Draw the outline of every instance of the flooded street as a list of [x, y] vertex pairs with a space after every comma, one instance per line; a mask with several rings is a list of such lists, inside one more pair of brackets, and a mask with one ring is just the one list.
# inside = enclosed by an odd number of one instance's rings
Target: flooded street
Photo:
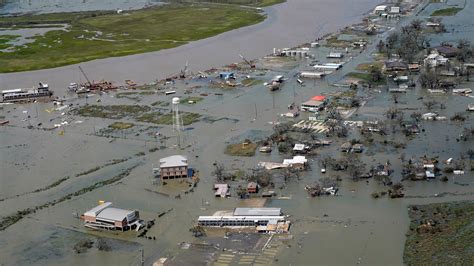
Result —
[[[308, 49], [316, 58], [283, 59], [282, 68], [269, 64], [267, 59], [257, 60], [257, 68], [238, 72], [238, 81], [248, 75], [260, 81], [257, 85], [232, 88], [211, 87], [211, 81], [216, 80], [217, 70], [205, 78], [177, 79], [174, 84], [151, 89], [123, 90], [79, 97], [66, 91], [67, 84], [82, 80], [77, 66], [0, 75], [0, 88], [30, 87], [40, 81], [48, 82], [56, 95], [66, 100], [65, 110], [48, 102], [1, 105], [0, 115], [11, 123], [0, 127], [0, 217], [47, 204], [0, 232], [0, 265], [141, 265], [141, 249], [147, 266], [161, 257], [176, 258], [175, 265], [183, 265], [196, 257], [204, 265], [223, 258], [232, 258], [231, 265], [261, 256], [265, 258], [265, 264], [282, 265], [403, 265], [403, 251], [409, 222], [408, 205], [474, 199], [472, 170], [463, 175], [449, 174], [449, 180], [405, 181], [405, 198], [393, 199], [386, 197], [374, 199], [371, 193], [388, 190], [386, 186], [374, 178], [354, 181], [339, 171], [325, 174], [341, 178], [338, 196], [310, 197], [304, 187], [324, 178], [318, 160], [323, 156], [344, 157], [339, 148], [345, 140], [336, 138], [331, 146], [318, 148], [316, 156], [308, 157], [310, 170], [287, 182], [275, 182], [276, 197], [267, 200], [265, 207], [278, 207], [291, 218], [290, 240], [273, 239], [270, 253], [263, 252], [268, 236], [230, 239], [235, 248], [252, 254], [224, 251], [224, 239], [221, 235], [196, 240], [189, 231], [199, 215], [210, 215], [219, 210], [230, 210], [244, 203], [234, 195], [230, 198], [216, 198], [213, 191], [215, 162], [223, 163], [229, 171], [255, 168], [260, 161], [279, 162], [291, 156], [275, 149], [270, 153], [257, 153], [252, 157], [236, 157], [223, 154], [227, 144], [245, 140], [260, 141], [273, 134], [273, 122], [296, 122], [316, 115], [305, 111], [297, 118], [282, 117], [291, 103], [301, 103], [315, 95], [333, 95], [348, 89], [331, 85], [339, 82], [359, 64], [368, 62], [376, 51], [376, 42], [391, 32], [387, 31], [379, 36], [372, 36], [367, 49], [347, 49], [344, 67], [323, 79], [307, 79], [300, 85], [295, 74], [308, 69], [313, 61], [326, 61], [326, 55], [334, 49], [322, 45]], [[175, 73], [188, 61], [193, 72], [240, 61], [239, 52], [252, 59], [271, 53], [273, 47], [289, 47], [312, 40], [354, 22], [380, 1], [374, 0], [290, 0], [284, 4], [266, 8], [269, 18], [261, 24], [233, 31], [176, 48], [152, 53], [92, 61], [81, 64], [91, 79], [108, 79], [120, 82], [130, 78], [142, 84]], [[408, 143], [404, 149], [397, 149], [378, 140], [369, 145], [361, 158], [368, 165], [381, 164], [390, 161], [394, 171], [392, 179], [395, 183], [402, 179], [402, 153], [408, 158], [419, 158], [425, 155], [443, 160], [465, 154], [472, 146], [472, 141], [459, 141], [458, 137], [463, 127], [474, 127], [472, 111], [465, 121], [420, 121], [422, 131], [415, 136], [406, 136], [400, 131], [391, 133], [386, 137], [387, 141]], [[149, 106], [154, 112], [169, 113], [172, 97], [202, 97], [198, 103], [180, 103], [181, 111], [201, 114], [199, 121], [184, 126], [184, 148], [178, 150], [176, 136], [171, 125], [160, 125], [138, 121], [131, 115], [116, 119], [77, 115], [78, 111], [85, 106], [132, 105]], [[110, 201], [119, 208], [140, 210], [141, 219], [157, 221], [144, 237], [138, 237], [136, 232], [105, 232], [86, 229], [77, 216], [96, 205], [99, 200]], [[190, 193], [187, 184], [159, 184], [151, 172], [161, 158], [175, 154], [187, 154], [191, 166], [199, 171], [200, 182]], [[464, 110], [473, 98], [449, 94], [434, 96], [419, 86], [399, 96], [397, 107], [403, 110], [407, 119], [412, 111], [426, 112], [422, 100], [435, 99], [446, 107], [437, 111], [448, 118]], [[380, 88], [360, 88], [367, 97], [367, 103], [356, 109], [350, 120], [387, 120], [384, 113], [391, 104], [391, 96], [385, 85]], [[100, 238], [108, 239], [111, 251], [102, 251], [95, 247], [78, 254], [73, 250], [77, 242], [87, 240], [96, 241]], [[263, 84], [279, 73], [287, 79], [279, 90], [271, 92]], [[124, 130], [112, 130], [110, 126], [115, 121], [133, 122], [134, 127]], [[185, 251], [182, 242], [202, 245], [202, 252]], [[104, 186], [96, 185], [124, 173], [132, 169], [118, 181]], [[364, 139], [356, 129], [352, 129], [348, 139]], [[435, 7], [429, 6], [418, 16], [425, 19]], [[444, 20], [448, 28], [461, 22], [453, 18]], [[414, 17], [403, 17], [398, 25], [407, 25]], [[68, 196], [86, 187], [92, 189], [77, 196]], [[474, 6], [469, 3], [463, 12], [473, 14]], [[463, 87], [474, 87], [473, 81], [462, 83]], [[222, 245], [214, 249], [202, 241]], [[164, 90], [176, 90], [176, 94], [165, 95]], [[241, 243], [248, 240], [253, 250]], [[230, 189], [237, 189], [234, 181]], [[328, 138], [325, 133], [317, 137]], [[64, 197], [62, 201], [50, 203]]]

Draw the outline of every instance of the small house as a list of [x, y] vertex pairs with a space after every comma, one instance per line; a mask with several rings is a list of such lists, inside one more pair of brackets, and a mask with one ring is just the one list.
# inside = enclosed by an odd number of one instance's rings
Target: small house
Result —
[[258, 193], [258, 184], [255, 182], [249, 182], [247, 186], [247, 192], [250, 193]]
[[345, 142], [347, 143], [342, 144], [340, 148], [341, 150], [341, 152], [350, 152], [350, 151], [352, 147], [351, 143], [349, 142]]
[[344, 58], [343, 57], [344, 55], [342, 53], [338, 52], [330, 52], [327, 56], [327, 58], [338, 59]]
[[401, 14], [400, 13], [400, 7], [394, 6], [392, 8], [391, 6], [389, 13], [393, 15]]
[[219, 74], [219, 78], [224, 80], [235, 79], [235, 74], [232, 72], [220, 72]]
[[418, 63], [414, 63], [412, 64], [408, 64], [408, 70], [412, 72], [419, 72], [420, 70], [420, 65]]
[[376, 6], [373, 12], [373, 13], [377, 14], [381, 14], [387, 12], [388, 10], [388, 6], [384, 5], [378, 5], [380, 6]]
[[424, 59], [424, 64], [425, 66], [434, 67], [442, 66], [446, 65], [449, 60], [449, 59], [440, 54], [436, 51], [434, 51]]
[[353, 147], [351, 148], [353, 152], [358, 153], [359, 153], [363, 152], [364, 148], [363, 144], [358, 143], [351, 146]]
[[300, 107], [302, 111], [306, 111], [315, 112], [319, 111], [325, 105], [325, 101], [309, 100], [310, 101], [303, 102]]
[[456, 47], [451, 46], [447, 45], [443, 45], [441, 46], [433, 47], [433, 50], [437, 51], [439, 54], [449, 58], [454, 57], [455, 57], [460, 54], [460, 49], [459, 49]]
[[229, 186], [228, 184], [214, 184], [215, 196], [215, 197], [219, 197], [223, 198], [230, 197]]
[[408, 69], [407, 63], [406, 65], [405, 63], [398, 61], [386, 61], [383, 68], [384, 68], [384, 71], [392, 72], [393, 71], [404, 71]]
[[305, 157], [306, 156], [295, 156], [291, 159], [284, 159], [282, 165], [296, 169], [302, 170], [306, 168], [307, 160]]

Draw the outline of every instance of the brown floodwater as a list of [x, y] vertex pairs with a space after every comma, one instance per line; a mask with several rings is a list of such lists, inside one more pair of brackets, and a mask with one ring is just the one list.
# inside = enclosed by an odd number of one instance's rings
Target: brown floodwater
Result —
[[[140, 265], [140, 250], [144, 249], [146, 265], [161, 257], [172, 257], [183, 252], [178, 243], [196, 241], [188, 230], [199, 215], [209, 215], [218, 210], [232, 209], [241, 203], [235, 198], [215, 199], [211, 187], [214, 182], [212, 162], [220, 161], [230, 169], [254, 168], [259, 161], [279, 161], [288, 157], [275, 152], [245, 158], [223, 155], [226, 143], [249, 137], [259, 139], [272, 133], [271, 121], [284, 120], [278, 115], [287, 111], [287, 105], [294, 101], [300, 102], [316, 94], [328, 94], [342, 89], [329, 85], [328, 80], [335, 83], [358, 64], [368, 60], [375, 47], [369, 47], [364, 53], [350, 60], [341, 71], [325, 80], [307, 81], [304, 87], [297, 85], [294, 74], [307, 67], [310, 61], [302, 60], [293, 68], [284, 68], [264, 73], [258, 78], [266, 81], [276, 74], [283, 72], [288, 79], [281, 90], [271, 94], [263, 85], [223, 91], [223, 96], [213, 95], [220, 90], [203, 87], [198, 92], [210, 94], [196, 105], [182, 105], [182, 111], [193, 111], [212, 118], [226, 118], [215, 122], [201, 121], [186, 127], [185, 143], [192, 145], [179, 152], [174, 145], [176, 141], [173, 137], [162, 142], [145, 133], [160, 131], [165, 137], [174, 135], [169, 126], [159, 126], [147, 130], [148, 125], [138, 123], [137, 128], [122, 134], [114, 141], [96, 135], [114, 121], [104, 119], [79, 117], [52, 110], [52, 103], [3, 105], [0, 114], [11, 121], [9, 126], [0, 126], [0, 199], [0, 217], [56, 199], [102, 180], [108, 179], [137, 164], [129, 176], [114, 184], [100, 188], [42, 210], [28, 216], [0, 233], [0, 265], [26, 265], [34, 263], [42, 265]], [[283, 189], [277, 188], [275, 192], [288, 198], [268, 200], [267, 206], [282, 208], [292, 221], [291, 233], [295, 238], [279, 248], [274, 265], [355, 265], [401, 265], [406, 231], [408, 227], [407, 205], [447, 201], [474, 199], [472, 172], [457, 176], [450, 175], [447, 183], [439, 181], [404, 182], [407, 198], [394, 200], [386, 198], [372, 199], [370, 193], [388, 189], [375, 180], [353, 182], [342, 176], [340, 196], [332, 197], [309, 198], [303, 187], [321, 179], [317, 157], [310, 160], [312, 171], [304, 172], [298, 180], [289, 181]], [[456, 138], [463, 127], [473, 126], [472, 114], [463, 124], [446, 121], [424, 121], [420, 123], [425, 131], [410, 141], [400, 133], [389, 135], [389, 139], [407, 141], [408, 145], [403, 151], [407, 157], [438, 156], [442, 160], [452, 157], [458, 157], [472, 147], [472, 142], [458, 142]], [[144, 219], [156, 219], [156, 224], [147, 234], [157, 240], [137, 238], [133, 231], [125, 234], [87, 231], [73, 214], [80, 213], [96, 205], [99, 200], [112, 201], [116, 207], [138, 209]], [[184, 195], [185, 186], [154, 186], [151, 170], [161, 157], [178, 153], [187, 154], [192, 165], [200, 171], [201, 180], [194, 192]], [[96, 65], [94, 74], [116, 76], [115, 72], [99, 68], [100, 63], [138, 75], [139, 70], [143, 71], [143, 81], [153, 80], [152, 71], [145, 62], [158, 65], [160, 56], [183, 58], [180, 53], [188, 53], [184, 47], [150, 54], [156, 56], [153, 60], [143, 55], [94, 61], [86, 64]], [[217, 37], [190, 44], [190, 51], [206, 53], [193, 56], [203, 59], [193, 66], [197, 69], [227, 63], [238, 57], [227, 53], [239, 49], [238, 43], [230, 42], [223, 36], [235, 41], [231, 32]], [[251, 35], [268, 27], [277, 35], [282, 22], [294, 19], [292, 14], [302, 14], [296, 19], [301, 22], [320, 20], [302, 9], [311, 9], [315, 12], [324, 7], [310, 1], [290, 1], [285, 4], [270, 8], [270, 22], [236, 31]], [[441, 115], [449, 117], [455, 113], [463, 111], [472, 98], [449, 95], [434, 97], [418, 88], [400, 97], [399, 108], [423, 108], [418, 98], [433, 99], [445, 103], [447, 108], [439, 111]], [[159, 95], [143, 96], [137, 101], [115, 97], [113, 93], [87, 98], [89, 104], [150, 104], [158, 100], [168, 102], [175, 96], [185, 96], [182, 89], [205, 83], [199, 81], [178, 81], [176, 85], [178, 94], [169, 96]], [[401, 180], [400, 151], [378, 144], [369, 147], [363, 161], [370, 165], [391, 161], [395, 171], [393, 181]], [[350, 120], [384, 119], [383, 113], [391, 99], [388, 93], [372, 92], [370, 101], [353, 115]], [[18, 80], [34, 77], [50, 77], [48, 83], [66, 84], [70, 81], [60, 74], [77, 72], [74, 66], [57, 69], [4, 75]], [[82, 254], [75, 254], [73, 247], [78, 241], [103, 237], [109, 239], [112, 251], [98, 251], [95, 247]], [[333, 6], [324, 6], [325, 14], [337, 14], [345, 10], [348, 23], [370, 8], [369, 3], [357, 13], [346, 1], [332, 1]], [[28, 125], [48, 127], [64, 120], [70, 121], [63, 134], [59, 136], [59, 130], [28, 129]], [[87, 175], [76, 177], [78, 174], [116, 159], [130, 158], [124, 162], [106, 167]], [[66, 176], [72, 177], [58, 186], [42, 192], [16, 196], [48, 185]], [[317, 151], [321, 154], [342, 156], [338, 149], [343, 140], [338, 140], [334, 145]], [[222, 49], [223, 61], [205, 47], [219, 44], [234, 48]], [[67, 101], [76, 107], [85, 104], [86, 98], [76, 99], [62, 91], [54, 91], [71, 99]], [[257, 56], [270, 52], [273, 42], [255, 43], [262, 51], [251, 56]], [[310, 51], [323, 59], [330, 49], [322, 47]], [[131, 69], [125, 62], [130, 59], [140, 69]], [[162, 144], [167, 148], [154, 152], [148, 151]], [[169, 213], [161, 217], [157, 214], [171, 209]], [[122, 60], [122, 64], [113, 66], [114, 60]], [[444, 192], [452, 193], [442, 197], [434, 196]], [[360, 138], [355, 130], [350, 138]], [[461, 85], [473, 88], [473, 82]], [[138, 156], [138, 152], [145, 152], [146, 156]], [[305, 34], [298, 42], [306, 41]], [[170, 193], [171, 197], [156, 192]], [[355, 57], [359, 51], [350, 51]]]

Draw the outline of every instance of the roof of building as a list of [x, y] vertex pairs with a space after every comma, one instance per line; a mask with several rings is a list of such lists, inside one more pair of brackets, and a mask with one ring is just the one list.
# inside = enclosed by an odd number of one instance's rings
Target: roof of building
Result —
[[380, 6], [376, 6], [374, 10], [377, 11], [384, 11], [388, 8], [387, 7], [386, 5], [378, 5]]
[[250, 221], [269, 220], [267, 221], [273, 220], [277, 221], [281, 220], [285, 220], [285, 216], [277, 216], [273, 215], [269, 216], [256, 215], [250, 216], [237, 216], [233, 215], [235, 216], [200, 216], [198, 217], [198, 221]]
[[105, 202], [95, 207], [84, 213], [84, 216], [94, 217], [107, 220], [116, 221], [121, 221], [126, 218], [130, 214], [134, 212], [135, 211], [129, 210], [116, 208], [112, 207], [112, 202]]
[[122, 209], [111, 207], [107, 208], [106, 208], [100, 212], [97, 216], [97, 218], [105, 219], [107, 220], [120, 221], [124, 220], [130, 214], [134, 212], [135, 211], [130, 210]]
[[293, 150], [296, 151], [303, 151], [305, 147], [305, 145], [303, 144], [295, 144]]
[[249, 182], [247, 186], [247, 188], [257, 188], [258, 184], [255, 182]]
[[112, 202], [105, 202], [95, 207], [84, 213], [85, 216], [95, 217], [102, 211], [106, 208], [110, 207], [112, 206]]
[[293, 159], [284, 159], [283, 161], [283, 165], [302, 164], [306, 164], [307, 162], [307, 158], [306, 160], [305, 156], [294, 156]]
[[310, 101], [303, 102], [301, 105], [311, 106], [318, 107], [324, 104], [324, 102], [322, 101], [312, 100], [308, 100]]
[[388, 68], [407, 68], [407, 65], [405, 63], [397, 61], [386, 61], [385, 63], [385, 67]]
[[171, 156], [160, 159], [160, 167], [173, 167], [188, 166], [188, 164], [187, 157], [180, 155], [174, 155], [172, 156]]
[[447, 55], [453, 55], [458, 54], [460, 50], [458, 48], [450, 46], [444, 45], [446, 46], [441, 46], [433, 47], [433, 49], [438, 51], [439, 53]]
[[281, 214], [281, 208], [235, 208], [234, 212], [233, 213], [234, 216], [280, 216]]
[[317, 96], [313, 96], [311, 99], [311, 100], [320, 101], [324, 101], [326, 98], [326, 96], [320, 95], [315, 95]]
[[400, 7], [394, 7], [396, 6], [390, 8], [390, 13], [400, 13]]

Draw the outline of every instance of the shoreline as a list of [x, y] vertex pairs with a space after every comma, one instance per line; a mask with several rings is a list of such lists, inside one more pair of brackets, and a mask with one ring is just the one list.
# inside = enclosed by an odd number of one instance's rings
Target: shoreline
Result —
[[[259, 58], [268, 54], [272, 48], [267, 45], [265, 39], [276, 39], [272, 43], [277, 47], [287, 45], [279, 45], [278, 42], [288, 44], [287, 46], [296, 46], [322, 36], [334, 33], [350, 25], [360, 23], [360, 19], [367, 15], [368, 11], [366, 7], [362, 7], [359, 13], [343, 17], [348, 20], [344, 23], [327, 24], [327, 21], [319, 24], [319, 31], [310, 38], [303, 33], [307, 37], [303, 37], [297, 32], [292, 36], [285, 37], [281, 32], [276, 32], [272, 35], [271, 31], [275, 31], [279, 27], [289, 23], [299, 25], [298, 21], [289, 16], [283, 19], [280, 15], [287, 12], [289, 4], [300, 5], [291, 12], [296, 14], [299, 8], [305, 8], [308, 3], [298, 4], [291, 1], [264, 8], [267, 17], [261, 23], [239, 28], [173, 48], [153, 52], [100, 59], [55, 68], [0, 74], [0, 88], [5, 89], [11, 89], [21, 87], [29, 87], [41, 80], [48, 83], [54, 91], [58, 91], [66, 88], [70, 82], [76, 82], [82, 78], [77, 68], [78, 64], [82, 66], [91, 79], [98, 80], [104, 79], [113, 81], [117, 85], [122, 84], [125, 79], [131, 79], [139, 83], [149, 83], [164, 78], [178, 72], [185, 62], [189, 61], [191, 71], [197, 71], [227, 64], [234, 61], [241, 61], [237, 54], [242, 53], [249, 58]], [[223, 53], [209, 58], [210, 54], [217, 50], [227, 49], [231, 45], [235, 45], [238, 50], [233, 57]], [[249, 49], [248, 44], [252, 41], [256, 43], [259, 49]], [[377, 0], [365, 0], [372, 3], [381, 3]], [[149, 68], [158, 69], [151, 74]], [[291, 29], [295, 25], [288, 25], [287, 29]], [[303, 16], [300, 20], [310, 19]], [[311, 7], [315, 8], [316, 4]]]

